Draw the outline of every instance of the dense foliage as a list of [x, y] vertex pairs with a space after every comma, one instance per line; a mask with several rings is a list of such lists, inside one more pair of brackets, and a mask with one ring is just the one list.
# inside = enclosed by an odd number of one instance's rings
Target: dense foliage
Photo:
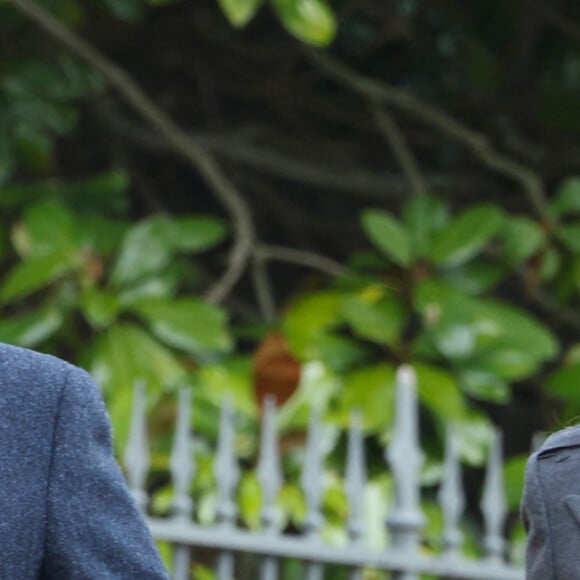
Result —
[[411, 363], [418, 373], [427, 456], [424, 479], [427, 489], [439, 479], [445, 425], [456, 424], [464, 463], [476, 469], [484, 462], [493, 422], [503, 427], [509, 459], [507, 470], [510, 507], [518, 506], [525, 457], [534, 431], [569, 423], [580, 411], [580, 194], [577, 99], [580, 82], [580, 29], [572, 23], [579, 10], [574, 3], [473, 2], [469, 9], [443, 2], [346, 0], [331, 5], [321, 0], [204, 0], [103, 0], [97, 7], [74, 0], [5, 0], [0, 6], [0, 242], [2, 267], [0, 340], [52, 352], [88, 367], [101, 385], [110, 410], [119, 450], [126, 440], [133, 384], [140, 379], [147, 383], [154, 450], [154, 510], [164, 511], [172, 490], [166, 485], [176, 388], [189, 385], [194, 393], [199, 470], [194, 491], [201, 520], [213, 518], [212, 446], [216, 436], [218, 405], [227, 393], [234, 397], [239, 419], [238, 451], [247, 468], [240, 488], [240, 506], [247, 525], [258, 525], [259, 499], [253, 474], [261, 400], [269, 392], [282, 402], [280, 424], [289, 479], [280, 499], [289, 522], [299, 525], [305, 511], [297, 482], [304, 431], [311, 406], [322, 409], [328, 434], [327, 535], [337, 532], [345, 518], [344, 498], [338, 490], [344, 458], [342, 432], [353, 406], [363, 409], [371, 464], [370, 494], [389, 485], [380, 448], [390, 437], [394, 372], [399, 363]]

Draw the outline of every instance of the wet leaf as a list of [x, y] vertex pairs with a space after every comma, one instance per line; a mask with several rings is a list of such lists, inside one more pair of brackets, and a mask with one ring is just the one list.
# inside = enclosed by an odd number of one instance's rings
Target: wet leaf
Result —
[[454, 219], [437, 235], [432, 248], [431, 257], [435, 263], [448, 266], [464, 263], [479, 253], [489, 242], [499, 230], [503, 222], [503, 213], [493, 205], [477, 205], [470, 208]]
[[416, 257], [426, 257], [429, 255], [432, 242], [435, 233], [444, 227], [448, 220], [448, 213], [446, 205], [440, 200], [428, 194], [420, 194], [412, 197], [409, 202], [405, 205], [404, 212], [404, 221], [411, 240], [412, 254]]
[[368, 210], [363, 213], [361, 218], [363, 228], [368, 237], [380, 251], [399, 265], [406, 266], [410, 264], [412, 260], [411, 251], [411, 241], [408, 233], [403, 225], [391, 215], [386, 212], [378, 210]]
[[561, 184], [556, 193], [551, 206], [557, 215], [562, 215], [580, 212], [580, 177], [575, 176], [567, 179]]
[[317, 338], [325, 334], [327, 330], [338, 325], [340, 321], [340, 296], [337, 292], [325, 291], [303, 296], [294, 301], [285, 313], [282, 322], [284, 333], [292, 350], [301, 358], [308, 358], [318, 356]]
[[332, 42], [336, 34], [337, 24], [334, 13], [327, 0], [273, 0], [273, 4], [285, 28], [292, 34], [304, 42], [317, 46], [326, 46]]
[[503, 240], [503, 253], [505, 258], [508, 263], [513, 265], [518, 264], [524, 261], [534, 254], [542, 245], [545, 239], [545, 234], [541, 227], [531, 219], [522, 217], [511, 218], [502, 234]]
[[48, 256], [35, 257], [29, 258], [17, 264], [8, 274], [3, 284], [0, 289], [0, 302], [5, 303], [15, 299], [22, 298], [50, 284], [72, 269], [74, 265], [69, 254], [57, 252]]
[[366, 300], [363, 292], [356, 295], [347, 295], [342, 299], [341, 312], [344, 319], [351, 327], [354, 333], [358, 336], [381, 344], [394, 345], [398, 343], [404, 326], [407, 320], [407, 313], [404, 307], [397, 299], [386, 297], [376, 300]]
[[12, 318], [4, 318], [0, 326], [0, 341], [31, 348], [38, 345], [48, 338], [52, 336], [60, 329], [63, 322], [63, 317], [61, 312], [52, 307], [48, 307], [32, 311], [26, 314]]
[[188, 298], [182, 298], [169, 301], [161, 299], [147, 299], [132, 304], [130, 308], [146, 320], [154, 334], [162, 341], [171, 346], [182, 349], [190, 353], [203, 358], [207, 357], [216, 352], [225, 352], [231, 348], [231, 340], [226, 325], [226, 314], [223, 310], [200, 299]]
[[243, 27], [252, 19], [260, 7], [263, 3], [263, 0], [218, 0], [221, 9], [232, 25], [236, 27]]

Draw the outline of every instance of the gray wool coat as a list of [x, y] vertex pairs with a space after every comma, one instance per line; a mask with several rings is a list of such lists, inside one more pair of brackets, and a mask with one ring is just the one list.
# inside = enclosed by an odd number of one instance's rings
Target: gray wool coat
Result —
[[528, 535], [526, 559], [526, 580], [580, 580], [580, 426], [574, 426], [555, 433], [548, 438], [539, 450], [529, 458], [526, 471], [525, 485], [521, 508], [522, 519]]
[[87, 372], [53, 357], [0, 343], [0, 580], [56, 579], [60, 580], [113, 579], [155, 580], [168, 578], [143, 519], [130, 498], [121, 473], [112, 455], [110, 425], [100, 394]]

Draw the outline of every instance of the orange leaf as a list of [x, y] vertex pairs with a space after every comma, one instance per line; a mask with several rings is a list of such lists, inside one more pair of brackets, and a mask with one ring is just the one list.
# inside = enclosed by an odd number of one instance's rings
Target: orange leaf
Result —
[[284, 337], [278, 332], [274, 331], [267, 334], [254, 354], [253, 369], [253, 379], [254, 391], [261, 410], [262, 410], [265, 397], [271, 395], [275, 397], [277, 406], [284, 404], [295, 392], [300, 381], [301, 369], [300, 364], [288, 347]]

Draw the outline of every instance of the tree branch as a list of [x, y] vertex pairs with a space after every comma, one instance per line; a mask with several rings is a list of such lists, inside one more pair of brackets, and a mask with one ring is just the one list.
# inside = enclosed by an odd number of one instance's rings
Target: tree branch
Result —
[[342, 64], [317, 51], [308, 50], [309, 57], [321, 70], [344, 85], [364, 96], [378, 102], [392, 105], [411, 114], [464, 144], [483, 162], [489, 167], [519, 183], [524, 190], [532, 206], [540, 217], [547, 221], [551, 220], [548, 202], [542, 182], [538, 175], [527, 167], [507, 157], [493, 148], [485, 136], [459, 122], [452, 117], [416, 97], [407, 91], [358, 74]]
[[273, 245], [258, 245], [255, 250], [255, 254], [259, 260], [274, 260], [287, 262], [311, 268], [322, 272], [334, 277], [343, 275], [347, 270], [343, 265], [323, 256], [311, 252], [299, 250]]
[[[404, 196], [407, 190], [406, 185], [399, 175], [391, 172], [372, 171], [360, 166], [352, 165], [345, 169], [340, 161], [331, 159], [326, 163], [314, 163], [309, 160], [292, 156], [273, 147], [256, 144], [248, 136], [239, 137], [230, 133], [226, 134], [199, 132], [190, 133], [197, 144], [220, 159], [230, 161], [246, 167], [259, 170], [265, 174], [299, 183], [303, 183], [336, 193], [345, 193], [383, 200], [387, 197]], [[97, 109], [100, 121], [111, 129], [117, 137], [152, 152], [163, 153], [168, 151], [168, 146], [159, 140], [156, 134], [123, 117], [108, 104], [99, 101]], [[476, 179], [469, 175], [461, 174], [451, 176], [447, 173], [430, 173], [424, 176], [433, 190], [460, 194], [473, 189], [488, 191], [494, 186], [481, 176]], [[243, 128], [235, 131], [240, 135], [247, 131]]]
[[252, 279], [260, 312], [264, 320], [270, 324], [274, 323], [277, 317], [276, 307], [271, 283], [268, 274], [266, 260], [259, 256], [257, 250], [253, 255], [252, 266]]
[[212, 156], [208, 153], [151, 100], [128, 74], [110, 61], [92, 46], [61, 23], [42, 7], [28, 0], [5, 0], [57, 41], [100, 72], [126, 103], [142, 117], [164, 137], [175, 152], [195, 167], [227, 211], [233, 223], [234, 237], [234, 244], [230, 253], [226, 270], [222, 276], [206, 293], [206, 298], [211, 302], [217, 303], [223, 301], [243, 273], [250, 258], [255, 236], [249, 209], [241, 194], [221, 170]]
[[412, 152], [394, 119], [389, 113], [376, 102], [372, 102], [370, 108], [372, 114], [379, 128], [384, 135], [392, 150], [400, 166], [408, 181], [413, 194], [428, 192], [428, 187], [424, 179], [421, 171]]

